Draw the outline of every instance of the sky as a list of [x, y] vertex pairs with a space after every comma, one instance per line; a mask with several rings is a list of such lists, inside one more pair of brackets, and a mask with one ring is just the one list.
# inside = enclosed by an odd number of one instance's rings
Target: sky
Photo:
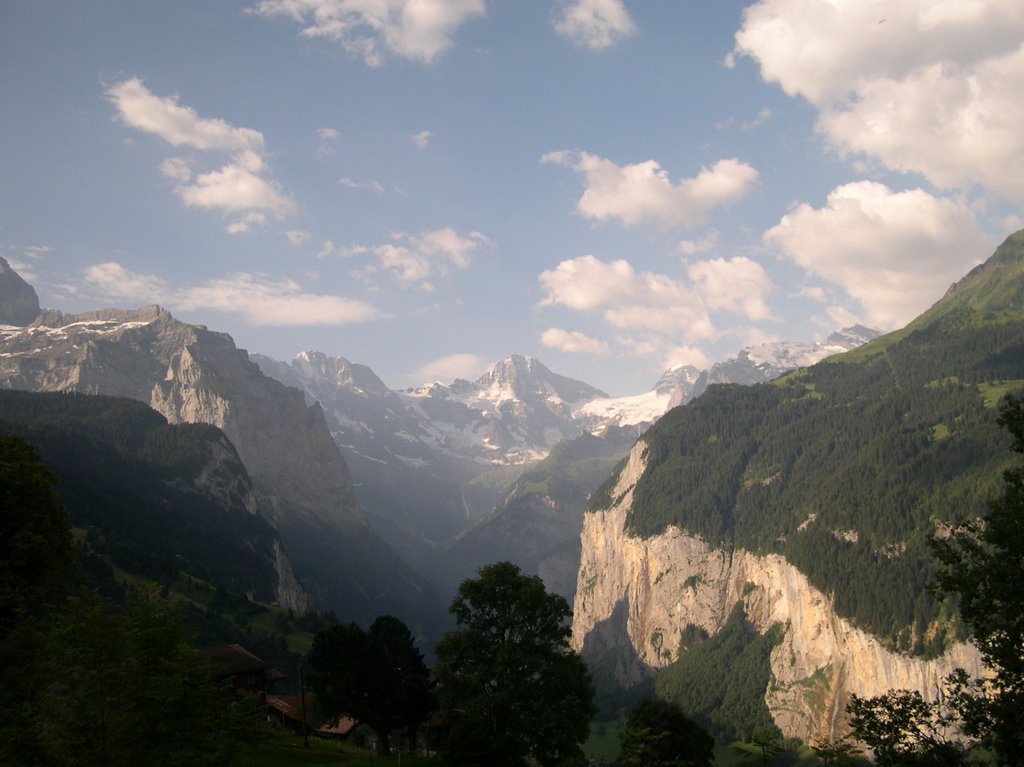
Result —
[[813, 341], [854, 323], [891, 331], [917, 316], [1024, 222], [1024, 3], [1016, 0], [371, 0], [5, 0], [0, 7], [0, 254], [36, 288], [43, 306], [73, 312], [161, 303], [179, 319], [229, 333], [240, 347], [284, 360], [311, 349], [370, 366], [392, 389], [477, 376], [499, 358], [521, 353], [616, 396], [646, 392], [670, 366], [707, 366], [750, 344], [779, 340]]

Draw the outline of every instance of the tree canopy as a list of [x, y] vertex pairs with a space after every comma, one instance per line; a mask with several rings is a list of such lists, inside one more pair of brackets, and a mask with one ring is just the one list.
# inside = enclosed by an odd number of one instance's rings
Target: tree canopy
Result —
[[324, 713], [332, 717], [347, 714], [368, 724], [378, 734], [382, 754], [390, 754], [390, 731], [397, 726], [414, 727], [426, 719], [430, 706], [430, 679], [421, 653], [416, 649], [413, 636], [407, 626], [395, 616], [383, 615], [374, 620], [367, 632], [355, 623], [333, 626], [317, 633], [308, 660], [312, 671], [310, 680]]
[[581, 742], [587, 737], [590, 720], [594, 713], [592, 686], [584, 662], [568, 645], [570, 608], [562, 597], [547, 593], [540, 578], [526, 575], [508, 561], [483, 567], [476, 578], [463, 581], [450, 608], [458, 627], [441, 639], [436, 648], [437, 662], [435, 669], [440, 706], [451, 728], [443, 753], [446, 764], [463, 766], [486, 765], [516, 767], [532, 760], [544, 767], [582, 760]]
[[631, 708], [620, 731], [620, 763], [642, 767], [710, 767], [714, 761], [714, 739], [696, 723], [687, 717], [678, 705], [661, 699], [641, 700]]
[[69, 586], [68, 579], [73, 571], [74, 555], [68, 520], [55, 491], [57, 478], [42, 462], [35, 447], [19, 438], [0, 433], [0, 638], [6, 635], [19, 620], [63, 598]]
[[[1004, 488], [1002, 494], [990, 503], [988, 515], [982, 520], [970, 519], [959, 524], [946, 539], [937, 541], [936, 550], [941, 563], [940, 584], [946, 590], [959, 596], [961, 614], [992, 675], [979, 682], [983, 691], [964, 723], [966, 732], [973, 735], [990, 732], [995, 750], [1009, 763], [1024, 764], [1024, 466], [1017, 465], [1003, 472]], [[1008, 395], [1001, 404], [999, 422], [1013, 437], [1012, 449], [1019, 454], [1024, 453], [1024, 396]]]
[[[1003, 493], [989, 503], [989, 514], [983, 518], [967, 517], [933, 543], [940, 565], [939, 586], [958, 597], [961, 615], [980, 651], [989, 673], [972, 681], [962, 669], [948, 676], [939, 701], [928, 702], [916, 691], [894, 690], [876, 698], [862, 699], [854, 695], [847, 709], [855, 735], [875, 751], [878, 764], [951, 765], [966, 763], [973, 745], [990, 745], [1002, 765], [1024, 765], [1024, 466], [1017, 465], [1005, 471]], [[1000, 406], [999, 423], [1012, 434], [1014, 452], [1024, 453], [1024, 397], [1008, 395]]]

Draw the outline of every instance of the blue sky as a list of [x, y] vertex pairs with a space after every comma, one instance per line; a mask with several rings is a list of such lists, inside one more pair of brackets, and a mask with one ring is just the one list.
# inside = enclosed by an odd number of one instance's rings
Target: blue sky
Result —
[[519, 352], [616, 395], [646, 391], [670, 365], [713, 363], [751, 342], [816, 339], [855, 321], [890, 330], [912, 319], [1024, 221], [1024, 102], [1024, 5], [1017, 0], [672, 0], [206, 0], [90, 2], [7, 0], [0, 9], [0, 252], [35, 286], [44, 305], [69, 311], [162, 303], [181, 319], [230, 333], [240, 347], [282, 359], [311, 348], [369, 365], [393, 388], [480, 374], [493, 360]]

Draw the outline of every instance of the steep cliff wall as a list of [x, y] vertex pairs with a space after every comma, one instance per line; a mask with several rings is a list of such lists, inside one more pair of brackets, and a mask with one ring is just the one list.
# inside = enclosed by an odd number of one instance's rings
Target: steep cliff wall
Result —
[[804, 575], [780, 556], [715, 548], [675, 527], [646, 540], [628, 535], [625, 525], [636, 483], [645, 470], [645, 444], [642, 439], [634, 448], [611, 493], [611, 507], [586, 514], [581, 538], [582, 552], [574, 609], [573, 643], [588, 658], [614, 659], [614, 672], [620, 685], [632, 686], [675, 660], [682, 632], [692, 624], [713, 635], [723, 627], [735, 602], [742, 601], [749, 619], [762, 634], [775, 624], [784, 625], [784, 637], [771, 654], [771, 679], [764, 699], [782, 733], [806, 740], [845, 732], [844, 710], [850, 695], [873, 696], [891, 689], [916, 689], [932, 700], [943, 677], [958, 666], [979, 674], [981, 658], [973, 646], [960, 644], [933, 662], [894, 654], [878, 640], [836, 615], [829, 598], [811, 585]]

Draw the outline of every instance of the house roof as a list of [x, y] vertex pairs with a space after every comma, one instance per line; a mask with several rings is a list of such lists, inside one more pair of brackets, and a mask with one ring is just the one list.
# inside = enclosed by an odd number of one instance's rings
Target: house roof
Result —
[[272, 669], [270, 665], [238, 644], [223, 644], [199, 648], [198, 652], [209, 659], [218, 678], [241, 675], [255, 674]]
[[317, 732], [326, 735], [331, 735], [345, 737], [360, 723], [358, 721], [346, 715], [341, 715], [337, 720], [325, 723], [317, 729]]
[[[299, 695], [292, 694], [290, 695], [266, 695], [266, 705], [284, 716], [297, 722], [301, 722], [302, 718], [301, 701]], [[315, 703], [313, 695], [307, 692], [305, 698], [307, 714], [311, 712]]]

